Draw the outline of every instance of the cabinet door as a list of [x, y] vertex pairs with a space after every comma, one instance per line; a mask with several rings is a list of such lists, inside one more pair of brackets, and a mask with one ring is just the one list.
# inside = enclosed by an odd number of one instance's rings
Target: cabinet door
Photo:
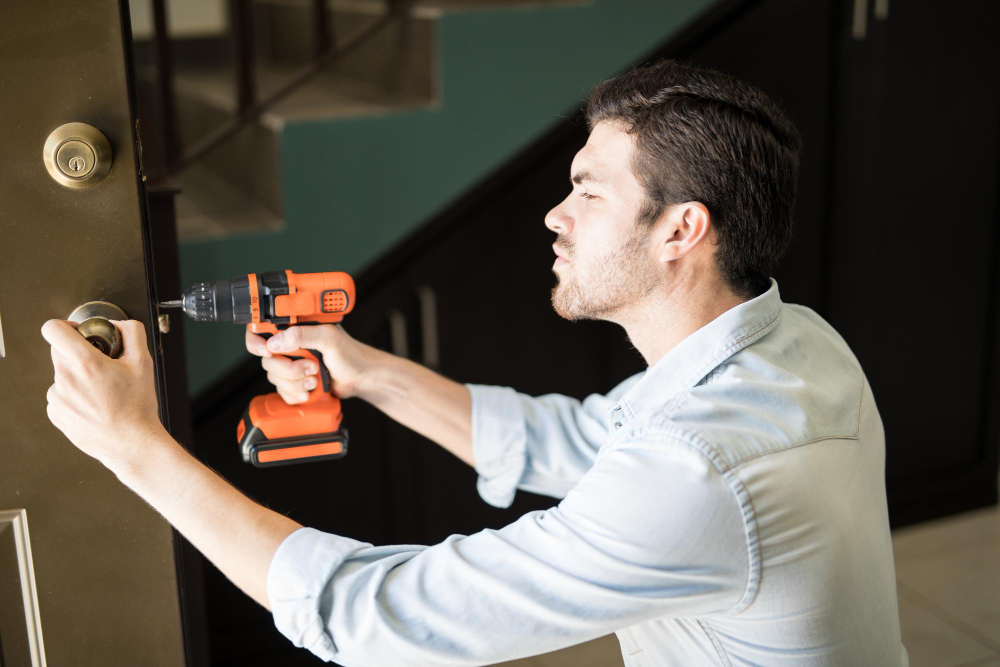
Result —
[[988, 422], [998, 406], [987, 398], [996, 390], [997, 374], [988, 364], [996, 348], [998, 169], [1000, 165], [1000, 45], [992, 32], [1000, 19], [1000, 5], [992, 2], [944, 3], [917, 0], [890, 4], [888, 18], [869, 17], [865, 38], [858, 39], [845, 27], [840, 37], [842, 64], [838, 86], [838, 144], [833, 212], [830, 319], [851, 345], [867, 374], [885, 424], [890, 515], [895, 524], [975, 506], [995, 499], [997, 432]]
[[[0, 5], [0, 155], [0, 425], [0, 630], [1, 665], [124, 665], [175, 666], [185, 662], [174, 555], [174, 538], [169, 524], [95, 460], [78, 450], [51, 424], [46, 414], [46, 392], [52, 381], [51, 350], [38, 331], [49, 318], [66, 318], [81, 304], [98, 299], [111, 302], [145, 325], [160, 381], [169, 370], [162, 360], [156, 323], [144, 191], [137, 157], [127, 4], [118, 0], [61, 1], [5, 0]], [[83, 123], [99, 130], [110, 145], [105, 155], [96, 136], [85, 137], [81, 127], [72, 127], [55, 153], [56, 181], [43, 162], [43, 149], [51, 132], [69, 123]], [[100, 156], [110, 169], [81, 189], [76, 174], [102, 173]], [[161, 390], [161, 414], [167, 422], [166, 398]]]
[[[585, 128], [577, 127], [552, 149], [534, 158], [522, 174], [505, 180], [481, 197], [464, 222], [413, 265], [411, 279], [414, 287], [432, 298], [433, 309], [423, 308], [428, 317], [434, 316], [438, 370], [456, 381], [511, 386], [530, 395], [558, 392], [581, 398], [590, 393], [610, 389], [602, 383], [603, 323], [585, 322], [572, 323], [560, 318], [551, 307], [551, 289], [557, 281], [551, 269], [555, 257], [551, 247], [556, 236], [544, 226], [544, 215], [567, 194], [569, 169], [573, 156], [586, 142]], [[422, 500], [427, 540], [437, 541], [456, 531], [464, 533], [505, 524], [529, 510], [550, 506], [557, 501], [520, 492], [511, 510], [498, 510], [485, 504], [476, 493], [476, 473], [464, 463], [427, 441], [422, 441], [423, 473], [427, 478]]]

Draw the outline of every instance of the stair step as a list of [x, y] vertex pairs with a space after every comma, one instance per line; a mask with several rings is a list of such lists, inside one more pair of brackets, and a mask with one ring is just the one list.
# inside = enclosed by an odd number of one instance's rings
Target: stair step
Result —
[[[360, 47], [329, 67], [330, 72], [375, 85], [387, 92], [431, 100], [438, 99], [437, 80], [437, 21], [441, 12], [433, 8], [415, 7], [406, 18], [397, 20], [386, 26]], [[302, 66], [313, 61], [315, 49], [313, 8], [308, 0], [259, 0], [254, 4], [257, 52], [258, 57], [271, 63]], [[361, 0], [338, 0], [329, 3], [329, 31], [335, 44], [343, 44], [382, 18], [386, 10], [384, 3]]]
[[[398, 109], [427, 107], [430, 101], [418, 96], [386, 90], [374, 84], [339, 73], [321, 73], [261, 115], [259, 121], [264, 126], [278, 131], [286, 121], [376, 114]], [[236, 84], [231, 70], [212, 70], [178, 74], [174, 88], [180, 105], [197, 105], [209, 108], [224, 118], [237, 114]], [[265, 98], [287, 83], [301, 69], [285, 64], [260, 65], [256, 68], [258, 97]], [[214, 126], [198, 123], [197, 130], [189, 127], [184, 137], [187, 142], [194, 140], [197, 133], [211, 130]]]
[[[427, 107], [426, 100], [386, 92], [373, 85], [336, 74], [324, 74], [306, 84], [203, 158], [200, 163], [180, 172], [176, 180], [182, 191], [178, 206], [178, 218], [185, 217], [185, 223], [178, 228], [181, 239], [212, 238], [243, 232], [280, 229], [283, 225], [283, 202], [280, 157], [281, 130], [285, 123], [294, 120], [342, 118], [385, 114], [400, 110]], [[208, 133], [231, 119], [236, 112], [235, 84], [230, 72], [216, 70], [178, 75], [175, 86], [178, 125], [183, 145], [190, 147]], [[259, 67], [259, 90], [265, 95], [288, 81], [294, 70], [287, 67]], [[220, 197], [220, 205], [214, 208], [210, 201], [212, 192]], [[222, 216], [217, 225], [207, 223], [213, 213]], [[191, 203], [181, 203], [190, 192]]]
[[[183, 191], [178, 199], [178, 230], [181, 240], [211, 239], [245, 233], [281, 230], [284, 225], [280, 139], [287, 122], [370, 116], [430, 107], [439, 103], [438, 18], [448, 11], [592, 4], [594, 0], [418, 0], [405, 18], [391, 23], [354, 51], [309, 81], [174, 179]], [[238, 110], [235, 76], [228, 36], [213, 42], [176, 43], [175, 102], [178, 129], [183, 146], [189, 148], [234, 117]], [[311, 0], [255, 0], [253, 10], [256, 99], [264, 99], [283, 86], [315, 59], [313, 4]], [[388, 8], [387, 0], [327, 0], [333, 44], [343, 44], [381, 18]], [[183, 50], [190, 47], [194, 56], [186, 58]]]
[[176, 212], [178, 239], [182, 242], [223, 238], [244, 234], [266, 232], [277, 232], [284, 228], [285, 223], [280, 217], [259, 202], [247, 195], [229, 181], [202, 163], [195, 163], [172, 178], [180, 190], [176, 200]]

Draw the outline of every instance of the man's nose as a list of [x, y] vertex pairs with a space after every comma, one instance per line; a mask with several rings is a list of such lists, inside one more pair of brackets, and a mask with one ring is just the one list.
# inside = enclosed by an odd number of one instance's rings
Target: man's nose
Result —
[[548, 229], [559, 234], [569, 234], [572, 230], [572, 218], [568, 215], [564, 206], [565, 202], [561, 203], [549, 211], [545, 217], [544, 223]]

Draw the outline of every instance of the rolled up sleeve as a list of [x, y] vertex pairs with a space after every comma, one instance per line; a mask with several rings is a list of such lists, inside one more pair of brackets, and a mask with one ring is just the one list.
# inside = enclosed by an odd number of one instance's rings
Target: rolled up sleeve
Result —
[[346, 559], [359, 550], [373, 545], [309, 528], [300, 528], [287, 537], [278, 548], [269, 567], [266, 585], [272, 612], [276, 626], [295, 646], [308, 649], [323, 660], [334, 660], [335, 648], [318, 610], [320, 597], [330, 580]]
[[473, 455], [479, 476], [477, 488], [482, 498], [493, 506], [506, 507], [511, 504], [518, 488], [562, 499], [590, 468], [609, 433], [609, 410], [614, 401], [639, 376], [634, 376], [607, 395], [593, 394], [581, 400], [558, 394], [533, 397], [506, 387], [466, 384], [472, 396]]
[[467, 537], [455, 534], [438, 545], [378, 547], [309, 529], [298, 529], [280, 545], [268, 572], [268, 590], [276, 625], [292, 641], [324, 659], [351, 667], [395, 665], [452, 666], [483, 665], [533, 655], [580, 643], [652, 618], [701, 616], [727, 612], [744, 596], [750, 574], [744, 507], [724, 476], [706, 457], [682, 443], [655, 439], [606, 447], [588, 473], [557, 507], [527, 514], [501, 530], [486, 530]]
[[527, 462], [526, 448], [527, 440], [524, 411], [517, 393], [512, 388], [469, 384], [472, 401], [473, 456], [478, 477], [477, 488], [480, 495], [487, 503], [499, 507], [508, 507], [512, 502]]

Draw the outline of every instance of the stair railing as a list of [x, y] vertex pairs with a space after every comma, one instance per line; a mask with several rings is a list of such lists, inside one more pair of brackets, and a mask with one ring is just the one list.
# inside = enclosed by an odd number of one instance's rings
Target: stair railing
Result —
[[172, 59], [167, 26], [165, 0], [152, 0], [155, 45], [162, 117], [163, 121], [162, 133], [168, 174], [176, 174], [217, 148], [258, 117], [321, 73], [326, 68], [344, 58], [409, 11], [415, 0], [388, 0], [386, 11], [378, 20], [359, 30], [339, 45], [335, 43], [329, 28], [329, 18], [326, 0], [312, 0], [314, 27], [314, 61], [291, 76], [286, 83], [267, 96], [257, 100], [253, 46], [253, 30], [250, 0], [230, 0], [230, 14], [235, 45], [235, 72], [237, 95], [237, 113], [182, 152], [177, 122]]

